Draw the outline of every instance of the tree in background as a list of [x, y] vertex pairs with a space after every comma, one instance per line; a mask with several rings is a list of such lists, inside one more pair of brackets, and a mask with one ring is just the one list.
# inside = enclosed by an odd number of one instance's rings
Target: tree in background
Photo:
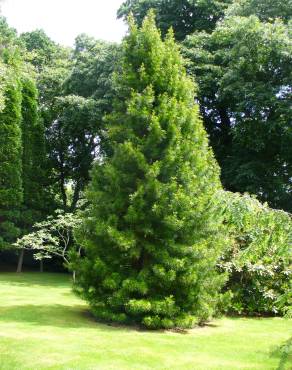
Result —
[[5, 79], [7, 68], [4, 63], [0, 59], [0, 111], [2, 111], [4, 109], [5, 105], [5, 97], [4, 95], [5, 93], [6, 79]]
[[[34, 223], [41, 220], [47, 211], [51, 200], [47, 196], [44, 167], [46, 161], [45, 157], [44, 128], [38, 114], [38, 96], [34, 78], [35, 74], [30, 64], [26, 62], [26, 55], [22, 44], [14, 30], [10, 28], [2, 17], [0, 23], [1, 34], [0, 38], [1, 50], [1, 67], [5, 73], [1, 76], [2, 96], [2, 108], [0, 115], [0, 225], [1, 247], [9, 249], [18, 236], [29, 231]], [[19, 268], [21, 267], [23, 256], [21, 252]]]
[[2, 248], [6, 246], [18, 235], [19, 231], [16, 225], [19, 216], [18, 212], [22, 202], [22, 170], [21, 155], [22, 151], [21, 134], [21, 88], [20, 81], [14, 78], [10, 75], [11, 80], [5, 90], [5, 107], [0, 114], [0, 203], [0, 225], [1, 235], [0, 239]]
[[89, 301], [95, 315], [101, 319], [123, 322], [136, 322], [150, 328], [190, 327], [196, 322], [202, 322], [214, 314], [224, 276], [219, 276], [215, 269], [215, 264], [222, 246], [221, 222], [212, 201], [215, 191], [220, 188], [219, 170], [208, 144], [208, 140], [198, 113], [198, 107], [193, 103], [194, 89], [193, 83], [186, 75], [182, 59], [170, 31], [164, 43], [155, 25], [154, 16], [149, 14], [140, 30], [131, 22], [129, 35], [123, 43], [122, 73], [117, 77], [117, 92], [112, 113], [107, 118], [108, 134], [112, 148], [112, 155], [97, 164], [92, 172], [92, 180], [87, 193], [92, 206], [84, 217], [84, 225], [78, 235], [78, 241], [85, 249], [86, 256], [76, 263], [77, 275], [77, 289], [82, 296]]
[[197, 78], [200, 87], [199, 94], [201, 113], [210, 135], [214, 150], [222, 169], [222, 182], [228, 190], [255, 193], [262, 201], [268, 201], [272, 207], [281, 208], [291, 211], [292, 207], [291, 198], [292, 158], [290, 149], [292, 145], [291, 124], [291, 104], [292, 44], [287, 27], [279, 21], [266, 23], [260, 22], [257, 17], [228, 17], [209, 35], [202, 33], [189, 36], [184, 44], [185, 55], [189, 58], [189, 72]]
[[38, 84], [41, 113], [46, 129], [46, 143], [48, 160], [47, 167], [49, 173], [47, 177], [51, 180], [51, 185], [55, 193], [58, 206], [66, 210], [74, 210], [82, 192], [89, 181], [89, 173], [93, 160], [100, 153], [102, 145], [104, 152], [106, 145], [106, 140], [101, 140], [104, 126], [102, 117], [112, 108], [112, 76], [118, 57], [118, 45], [99, 41], [82, 34], [76, 38], [76, 44], [74, 50], [67, 50], [51, 41], [42, 31], [35, 31], [21, 35], [22, 40], [30, 52], [29, 58], [38, 70]]
[[20, 36], [20, 40], [24, 45], [27, 52], [32, 53], [29, 56], [30, 61], [38, 72], [42, 72], [45, 67], [53, 64], [59, 51], [58, 49], [58, 45], [51, 40], [45, 33], [43, 30], [39, 29], [34, 31], [22, 33]]
[[[43, 221], [35, 224], [32, 231], [18, 239], [12, 246], [22, 251], [26, 250], [31, 251], [36, 259], [41, 261], [55, 257], [62, 259], [65, 268], [70, 268], [70, 259], [73, 254], [76, 258], [80, 258], [81, 248], [76, 245], [73, 234], [73, 230], [79, 225], [81, 221], [78, 213], [68, 213], [58, 210], [53, 216], [49, 216]], [[75, 280], [75, 272], [73, 272], [73, 280]], [[41, 265], [43, 267], [42, 262]]]
[[38, 98], [36, 86], [34, 81], [24, 77], [22, 80], [22, 144], [23, 148], [22, 163], [23, 199], [23, 205], [31, 214], [31, 222], [26, 211], [25, 219], [31, 225], [42, 217], [40, 215], [45, 213], [47, 209], [49, 200], [46, 193], [45, 168], [46, 161], [45, 144], [45, 135], [43, 125], [38, 113]]
[[[117, 14], [121, 16], [131, 11], [139, 25], [148, 9], [153, 7], [157, 13], [158, 25], [164, 34], [169, 27], [173, 26], [178, 40], [183, 41], [183, 52], [188, 60], [188, 71], [198, 82], [198, 97], [201, 114], [217, 159], [222, 170], [221, 178], [225, 188], [232, 191], [249, 192], [255, 194], [263, 201], [268, 201], [271, 206], [291, 211], [291, 149], [291, 111], [290, 107], [291, 91], [291, 27], [288, 23], [291, 18], [292, 0], [238, 0], [221, 2], [205, 1], [171, 1], [133, 0], [124, 3]], [[198, 11], [203, 7], [207, 13]], [[207, 21], [203, 14], [208, 14]]]
[[175, 0], [171, 1], [167, 0], [128, 0], [123, 3], [118, 11], [118, 17], [125, 19], [131, 12], [138, 24], [141, 25], [144, 18], [150, 9], [154, 9], [156, 14], [157, 21], [157, 25], [161, 30], [164, 37], [166, 35], [170, 27], [173, 27], [175, 38], [180, 41], [181, 41], [188, 35], [196, 31], [201, 31], [212, 32], [216, 25], [216, 22], [222, 18], [224, 14], [224, 10], [232, 0]]
[[20, 39], [26, 49], [25, 58], [34, 66], [36, 73], [39, 110], [39, 125], [43, 126], [45, 137], [44, 145], [46, 158], [42, 170], [44, 176], [46, 192], [50, 200], [47, 204], [48, 206], [46, 213], [50, 214], [57, 208], [62, 207], [62, 197], [60, 189], [60, 179], [61, 175], [55, 167], [52, 158], [52, 147], [49, 139], [50, 135], [49, 133], [55, 121], [58, 114], [55, 103], [57, 97], [62, 96], [64, 82], [69, 75], [71, 66], [70, 55], [71, 52], [69, 48], [65, 48], [55, 43], [41, 30], [31, 31], [20, 35]]
[[96, 128], [98, 131], [97, 139], [98, 143], [98, 150], [100, 155], [106, 155], [109, 148], [107, 144], [107, 137], [103, 134], [105, 130], [105, 123], [103, 120], [104, 115], [108, 113], [112, 110], [112, 105], [114, 94], [113, 73], [119, 73], [121, 55], [120, 54], [120, 46], [114, 43], [96, 40], [83, 34], [77, 37], [75, 43], [75, 47], [72, 58], [73, 65], [69, 75], [64, 84], [64, 93], [68, 95], [76, 95], [88, 99], [92, 99], [95, 101], [96, 123]]
[[17, 223], [19, 215], [19, 208], [21, 205], [23, 197], [22, 180], [22, 161], [21, 114], [22, 93], [21, 92], [21, 82], [20, 57], [15, 32], [9, 28], [4, 19], [0, 18], [0, 57], [3, 71], [6, 72], [1, 77], [2, 92], [4, 99], [0, 116], [0, 248], [7, 248], [10, 242], [14, 240], [19, 234]]
[[[56, 99], [54, 104], [55, 120], [47, 130], [47, 138], [49, 150], [49, 158], [56, 174], [55, 178], [58, 182], [58, 186], [62, 202], [62, 208], [65, 210], [74, 210], [85, 185], [89, 183], [89, 173], [94, 159], [97, 155], [99, 142], [98, 138], [100, 113], [96, 101], [90, 98], [87, 99], [80, 96], [69, 95], [64, 97], [60, 97]], [[71, 200], [68, 192], [68, 186], [71, 186], [73, 192]]]
[[265, 22], [270, 21], [276, 18], [281, 19], [284, 23], [288, 23], [292, 16], [292, 0], [234, 0], [226, 12], [226, 16], [238, 16], [247, 17], [252, 15], [256, 15], [260, 20]]

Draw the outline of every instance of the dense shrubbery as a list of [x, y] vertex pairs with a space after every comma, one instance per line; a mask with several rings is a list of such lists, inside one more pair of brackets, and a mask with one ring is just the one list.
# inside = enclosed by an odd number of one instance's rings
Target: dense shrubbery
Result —
[[224, 218], [230, 239], [230, 248], [223, 257], [219, 264], [221, 270], [229, 273], [229, 279], [226, 288], [232, 292], [231, 311], [240, 314], [291, 314], [291, 277], [292, 273], [291, 266], [292, 224], [291, 215], [282, 211], [272, 209], [246, 194], [244, 195], [221, 191], [219, 197], [224, 214]]

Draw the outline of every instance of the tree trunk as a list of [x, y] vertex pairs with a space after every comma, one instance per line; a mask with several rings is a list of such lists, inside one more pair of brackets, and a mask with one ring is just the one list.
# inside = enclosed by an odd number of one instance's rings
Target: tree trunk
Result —
[[15, 272], [20, 273], [22, 272], [22, 271], [24, 256], [24, 250], [23, 248], [20, 252], [18, 260], [17, 271]]
[[43, 261], [44, 260], [40, 260], [40, 271], [42, 274], [44, 270]]
[[63, 172], [64, 171], [61, 171], [60, 178], [60, 187], [62, 199], [63, 207], [64, 210], [67, 210], [67, 197], [65, 185], [65, 176]]
[[226, 108], [220, 108], [218, 109], [219, 113], [221, 122], [221, 136], [222, 144], [226, 146], [229, 149], [228, 147], [231, 145], [231, 122]]
[[75, 189], [74, 187], [74, 192], [72, 201], [70, 209], [71, 212], [74, 212], [76, 208], [77, 203], [79, 199], [81, 189], [82, 185], [81, 187], [81, 183], [79, 180], [76, 184]]

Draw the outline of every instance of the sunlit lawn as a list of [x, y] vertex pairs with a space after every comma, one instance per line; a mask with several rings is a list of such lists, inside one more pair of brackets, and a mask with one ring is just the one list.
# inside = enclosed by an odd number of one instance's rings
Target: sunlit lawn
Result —
[[292, 369], [291, 342], [292, 321], [276, 318], [254, 319], [236, 319], [226, 318], [216, 321], [207, 327], [194, 329], [186, 334], [167, 332], [152, 332], [120, 327], [115, 327], [96, 323], [89, 313], [86, 304], [71, 294], [69, 276], [57, 274], [14, 274], [0, 273], [0, 369], [119, 369], [244, 369]]

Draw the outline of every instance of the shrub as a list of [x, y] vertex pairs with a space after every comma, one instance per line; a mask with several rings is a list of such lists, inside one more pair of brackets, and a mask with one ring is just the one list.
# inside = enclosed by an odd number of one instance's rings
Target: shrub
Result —
[[231, 311], [240, 314], [286, 314], [291, 312], [291, 276], [292, 272], [291, 265], [292, 225], [291, 215], [283, 211], [271, 209], [267, 204], [262, 204], [252, 196], [221, 191], [219, 197], [224, 214], [224, 221], [229, 233], [231, 246], [219, 262], [220, 270], [229, 273], [229, 279], [225, 289], [232, 291]]

